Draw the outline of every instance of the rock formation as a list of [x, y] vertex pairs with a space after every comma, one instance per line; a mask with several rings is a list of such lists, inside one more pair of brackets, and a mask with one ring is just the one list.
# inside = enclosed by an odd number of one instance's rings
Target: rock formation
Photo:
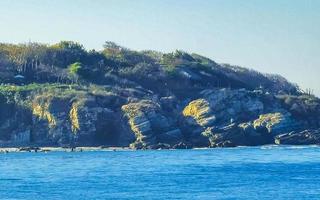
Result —
[[[264, 74], [241, 67], [219, 64], [205, 57], [180, 51], [166, 54], [152, 51], [133, 51], [113, 44], [108, 46], [102, 51], [87, 51], [79, 44], [65, 41], [52, 46], [40, 44], [32, 46], [0, 44], [0, 146], [111, 146], [128, 147], [139, 149], [218, 147], [251, 146], [269, 144], [319, 144], [320, 112], [320, 99], [312, 95], [304, 93], [294, 84], [277, 75]], [[23, 72], [20, 65], [14, 58], [20, 56], [23, 60]], [[31, 60], [38, 63], [36, 69], [27, 63]], [[24, 79], [17, 82], [14, 77], [15, 73]]]

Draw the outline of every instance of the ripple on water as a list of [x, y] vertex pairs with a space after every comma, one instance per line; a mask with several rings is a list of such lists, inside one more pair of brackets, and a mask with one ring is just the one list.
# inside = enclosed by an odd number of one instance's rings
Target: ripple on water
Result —
[[268, 199], [272, 197], [279, 199], [317, 199], [320, 195], [319, 187], [320, 175], [320, 155], [318, 146], [278, 146], [271, 145], [259, 147], [243, 147], [223, 149], [215, 149], [144, 151], [106, 151], [72, 152], [24, 153], [0, 154], [0, 199], [24, 199], [28, 200], [41, 199], [67, 199], [71, 200], [88, 199]]

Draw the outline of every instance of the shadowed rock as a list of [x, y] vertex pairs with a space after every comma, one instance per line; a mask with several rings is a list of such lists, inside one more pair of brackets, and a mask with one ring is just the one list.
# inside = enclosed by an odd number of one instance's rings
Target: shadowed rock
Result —
[[295, 131], [288, 133], [279, 135], [275, 137], [275, 142], [276, 144], [293, 145], [306, 145], [315, 144], [319, 145], [320, 143], [320, 129], [315, 129], [317, 130], [306, 130], [299, 132]]

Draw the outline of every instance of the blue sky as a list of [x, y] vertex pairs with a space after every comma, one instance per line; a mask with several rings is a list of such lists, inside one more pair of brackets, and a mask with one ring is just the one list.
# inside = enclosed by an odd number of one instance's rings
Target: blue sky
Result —
[[178, 49], [194, 52], [204, 55], [220, 63], [229, 63], [255, 69], [263, 72], [280, 74], [291, 81], [299, 84], [303, 89], [312, 88], [319, 97], [320, 93], [320, 0], [314, 0], [161, 0], [0, 0], [0, 42], [18, 43], [32, 41], [48, 43], [54, 43], [63, 40], [73, 40], [84, 44], [87, 49], [100, 49], [105, 41], [113, 41], [130, 48], [139, 50], [150, 49], [168, 52]]

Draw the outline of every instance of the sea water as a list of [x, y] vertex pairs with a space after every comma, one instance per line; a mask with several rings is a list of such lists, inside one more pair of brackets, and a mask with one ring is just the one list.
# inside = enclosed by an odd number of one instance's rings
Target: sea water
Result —
[[33, 200], [39, 199], [54, 200], [63, 199], [70, 200], [95, 199], [207, 199], [320, 199], [320, 148], [315, 146], [284, 146], [280, 147], [274, 146], [264, 146], [262, 147], [249, 147], [185, 150], [111, 151], [71, 152], [27, 153], [16, 153], [0, 154], [0, 199], [10, 199]]

